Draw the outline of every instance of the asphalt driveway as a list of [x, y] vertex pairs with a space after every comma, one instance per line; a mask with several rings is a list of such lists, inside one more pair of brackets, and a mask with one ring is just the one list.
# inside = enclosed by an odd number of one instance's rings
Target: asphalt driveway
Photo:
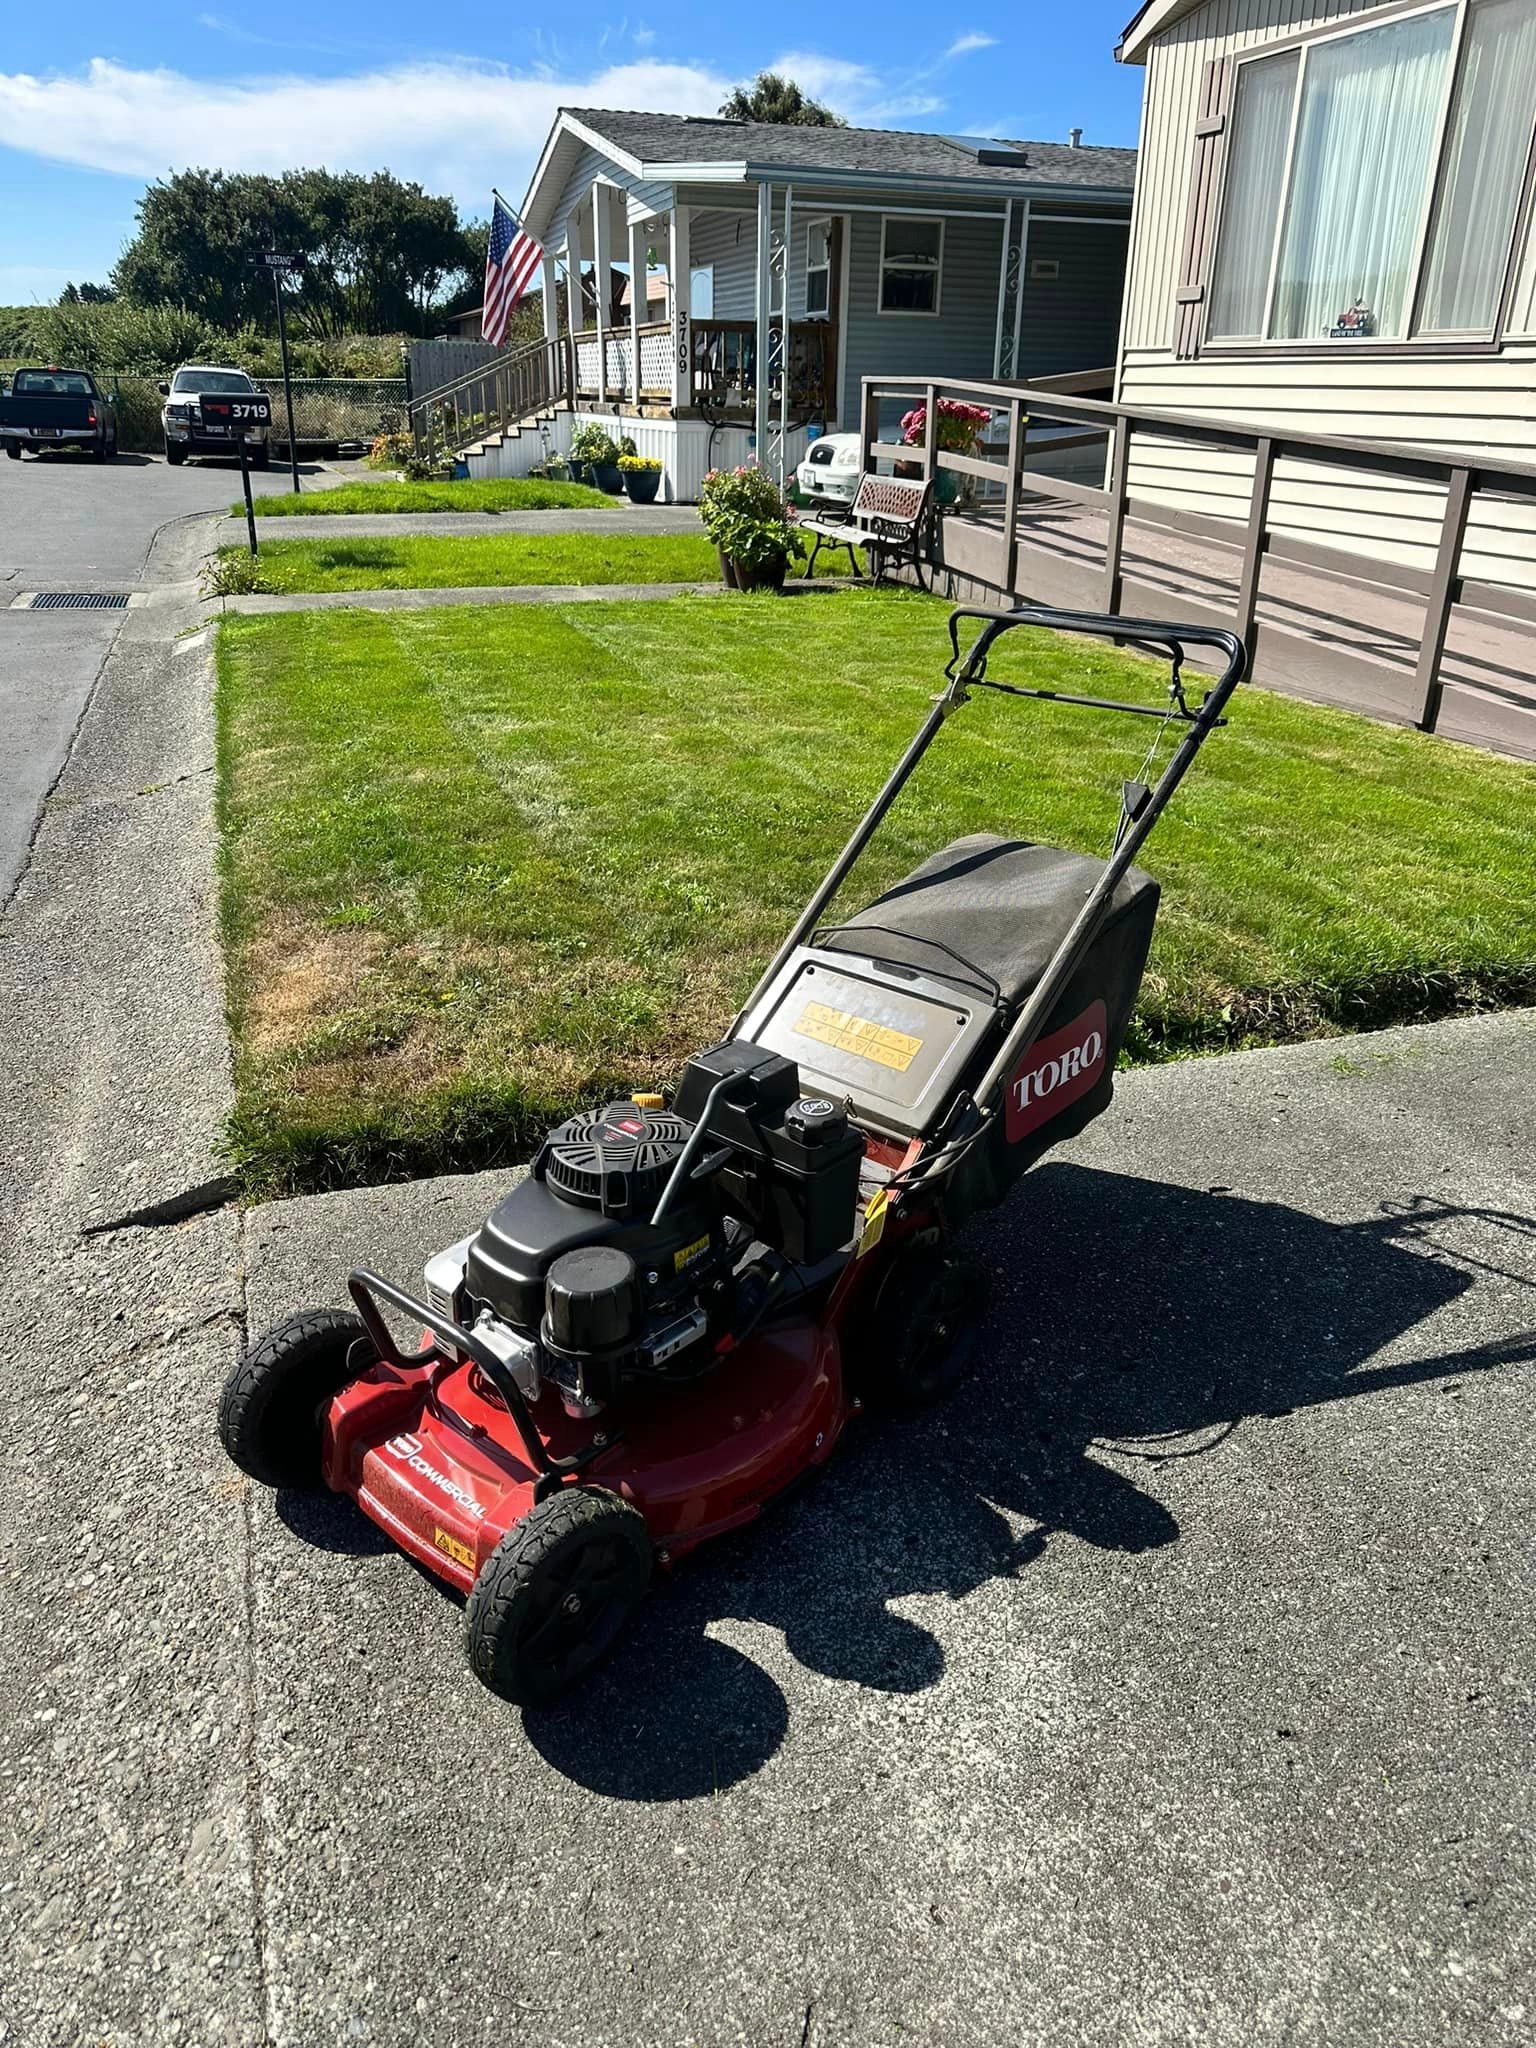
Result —
[[[63, 453], [0, 461], [0, 717], [8, 742], [0, 752], [0, 904], [9, 896], [21, 871], [41, 804], [59, 772], [82, 709], [122, 619], [116, 612], [10, 610], [19, 594], [34, 591], [131, 591], [141, 586], [154, 535], [164, 522], [225, 507], [239, 495], [238, 467], [235, 463], [194, 462], [173, 470], [159, 457], [124, 454], [108, 465]], [[285, 469], [253, 477], [259, 492], [290, 488]]]

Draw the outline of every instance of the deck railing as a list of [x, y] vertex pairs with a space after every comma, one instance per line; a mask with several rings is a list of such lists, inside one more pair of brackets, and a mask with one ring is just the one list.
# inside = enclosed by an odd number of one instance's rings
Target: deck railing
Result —
[[[574, 338], [575, 394], [601, 402], [622, 402], [634, 396], [632, 331], [626, 323], [604, 330], [604, 375], [599, 376], [599, 338], [596, 328], [579, 331]], [[660, 401], [671, 398], [671, 329], [668, 321], [644, 323], [639, 329], [639, 392]]]
[[[757, 333], [755, 321], [702, 319], [691, 322], [691, 399], [694, 407], [706, 411], [751, 413], [755, 402]], [[790, 413], [804, 419], [835, 418], [837, 334], [831, 321], [790, 321]], [[782, 321], [775, 319], [769, 330], [769, 377], [772, 402], [779, 403], [783, 342]]]
[[454, 454], [479, 437], [561, 403], [570, 394], [571, 380], [569, 337], [542, 340], [499, 357], [451, 383], [422, 395], [409, 406], [409, 427], [419, 459], [436, 462]]
[[[1235, 598], [1226, 612], [1199, 598], [1188, 599], [1189, 613], [1229, 626], [1260, 654], [1275, 631], [1256, 618], [1265, 561], [1294, 565], [1327, 580], [1378, 586], [1424, 599], [1408, 722], [1435, 731], [1445, 690], [1442, 669], [1451, 614], [1458, 605], [1536, 625], [1536, 595], [1465, 577], [1459, 566], [1470, 513], [1478, 497], [1536, 503], [1536, 467], [1486, 460], [1459, 452], [1281, 430], [1082, 397], [1043, 383], [863, 378], [861, 419], [865, 470], [899, 462], [935, 481], [941, 498], [946, 475], [967, 482], [978, 505], [943, 522], [943, 565], [1011, 597], [1018, 590], [1020, 509], [1030, 499], [1088, 506], [1103, 515], [1095, 598], [1107, 612], [1120, 609], [1125, 582], [1124, 549], [1127, 518], [1240, 551]], [[1273, 528], [1270, 504], [1277, 464], [1290, 457], [1338, 471], [1342, 482], [1362, 472], [1444, 489], [1444, 499], [1432, 567], [1426, 572], [1351, 550], [1309, 543]], [[1131, 452], [1138, 443], [1160, 441], [1249, 454], [1252, 460], [1246, 515], [1241, 521], [1198, 515], [1130, 495]], [[936, 401], [946, 397], [989, 407], [993, 426], [973, 455], [944, 451], [935, 442]], [[1102, 487], [1027, 468], [1032, 452], [1095, 441], [1104, 447], [1106, 480]], [[915, 446], [880, 439], [881, 411], [927, 405], [928, 438]], [[1366, 667], [1362, 659], [1335, 648], [1327, 657], [1337, 671]], [[1531, 727], [1519, 750], [1536, 752], [1536, 705], [1517, 713]]]

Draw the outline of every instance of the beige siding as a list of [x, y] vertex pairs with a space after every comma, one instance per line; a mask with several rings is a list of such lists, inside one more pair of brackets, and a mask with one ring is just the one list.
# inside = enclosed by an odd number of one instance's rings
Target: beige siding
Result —
[[[1370, 349], [1311, 358], [1175, 359], [1171, 345], [1173, 309], [1184, 240], [1197, 102], [1206, 62], [1364, 11], [1369, 0], [1210, 0], [1162, 36], [1149, 54], [1118, 394], [1125, 403], [1169, 411], [1190, 411], [1274, 428], [1465, 450], [1536, 465], [1536, 233], [1528, 226], [1514, 293], [1510, 331], [1517, 338], [1493, 355], [1387, 355]], [[1426, 570], [1432, 565], [1443, 492], [1355, 472], [1343, 479], [1331, 467], [1283, 463], [1276, 473], [1270, 522], [1279, 531]], [[1205, 515], [1239, 517], [1246, 513], [1250, 459], [1144, 437], [1132, 445], [1132, 493]], [[1478, 499], [1469, 527], [1462, 572], [1471, 576], [1536, 590], [1536, 507]]]

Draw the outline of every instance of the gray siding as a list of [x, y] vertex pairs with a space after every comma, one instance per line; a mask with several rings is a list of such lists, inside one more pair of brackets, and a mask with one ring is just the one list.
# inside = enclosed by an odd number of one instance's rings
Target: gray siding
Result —
[[749, 320], [755, 318], [756, 213], [744, 210], [695, 212], [690, 219], [690, 254], [692, 267], [714, 266], [714, 317], [724, 320]]
[[1033, 378], [1098, 368], [1113, 369], [1116, 359], [1128, 246], [1128, 228], [1048, 221], [1032, 223], [1028, 243], [1028, 259], [1056, 260], [1060, 269], [1056, 279], [1033, 279], [1025, 274], [1020, 356], [1022, 377]]
[[864, 376], [990, 377], [993, 367], [1002, 221], [946, 219], [940, 288], [940, 318], [878, 312], [882, 216], [856, 213], [847, 218], [850, 239], [846, 371], [841, 415], [846, 426], [859, 420], [859, 379]]

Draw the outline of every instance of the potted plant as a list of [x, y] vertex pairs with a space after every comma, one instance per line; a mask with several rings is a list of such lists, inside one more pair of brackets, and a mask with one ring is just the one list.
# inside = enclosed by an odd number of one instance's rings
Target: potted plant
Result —
[[613, 497], [622, 494], [623, 485], [617, 464], [619, 451], [617, 445], [606, 431], [594, 422], [577, 428], [572, 437], [571, 450], [573, 472], [582, 481], [588, 480]]
[[[991, 420], [990, 408], [938, 398], [935, 444], [938, 450], [965, 455], [973, 455], [981, 431]], [[927, 422], [926, 406], [920, 405], [907, 413], [901, 420], [901, 439], [907, 446], [921, 446], [925, 438]], [[958, 497], [962, 479], [958, 473], [936, 467], [934, 478], [934, 497], [939, 504], [952, 504]], [[918, 465], [898, 465], [898, 473], [921, 474]]]
[[617, 466], [631, 501], [641, 505], [654, 502], [661, 482], [662, 464], [659, 459], [636, 454], [632, 451], [619, 453]]
[[729, 586], [742, 589], [782, 588], [789, 561], [805, 556], [805, 540], [787, 515], [783, 499], [769, 476], [754, 465], [708, 472], [700, 496], [700, 516], [706, 532], [719, 551], [723, 577]]

